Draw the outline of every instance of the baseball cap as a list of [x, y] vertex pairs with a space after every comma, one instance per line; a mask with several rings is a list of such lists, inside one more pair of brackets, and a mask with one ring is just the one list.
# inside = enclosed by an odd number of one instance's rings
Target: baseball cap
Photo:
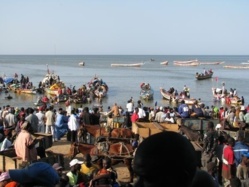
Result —
[[54, 163], [52, 167], [56, 170], [62, 169], [63, 167], [58, 163]]
[[83, 161], [79, 161], [78, 159], [75, 159], [71, 160], [69, 164], [70, 166], [71, 167], [77, 164], [83, 164]]
[[27, 167], [23, 169], [17, 169], [9, 170], [9, 174], [11, 179], [21, 184], [32, 185], [38, 185], [50, 187], [54, 187], [59, 181], [59, 176], [56, 171], [52, 167], [50, 164], [43, 162], [37, 162], [32, 164], [31, 164]]
[[244, 152], [243, 151], [242, 156], [249, 158], [249, 152]]

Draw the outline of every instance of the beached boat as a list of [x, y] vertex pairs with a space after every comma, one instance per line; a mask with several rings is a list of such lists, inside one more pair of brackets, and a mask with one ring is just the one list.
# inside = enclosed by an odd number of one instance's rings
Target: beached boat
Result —
[[146, 83], [142, 83], [140, 86], [141, 90], [140, 93], [140, 97], [145, 100], [149, 100], [153, 99], [154, 92], [150, 85], [151, 84]]
[[159, 63], [162, 65], [168, 65], [168, 61], [164, 61], [164, 62]]
[[243, 66], [245, 65], [241, 66], [238, 66], [231, 65], [227, 66], [223, 66], [224, 68], [235, 69], [249, 69], [249, 65]]
[[222, 61], [220, 62], [199, 62], [200, 65], [216, 65], [223, 64], [226, 62]]
[[78, 65], [81, 66], [85, 66], [85, 62], [82, 61], [81, 63], [80, 61]]
[[140, 67], [145, 63], [134, 63], [132, 64], [111, 64], [111, 67]]
[[197, 72], [195, 77], [196, 77], [197, 80], [203, 80], [207, 79], [212, 78], [213, 74], [212, 70], [211, 72], [207, 72], [206, 74], [202, 74], [201, 72], [201, 74]]

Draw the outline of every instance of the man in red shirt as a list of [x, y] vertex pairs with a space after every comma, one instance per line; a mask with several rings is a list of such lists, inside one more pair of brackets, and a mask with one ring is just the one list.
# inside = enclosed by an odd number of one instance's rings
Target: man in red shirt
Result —
[[232, 137], [228, 138], [228, 145], [224, 148], [223, 153], [223, 159], [222, 172], [222, 176], [224, 179], [224, 186], [226, 187], [230, 185], [230, 180], [232, 177], [232, 172], [233, 174], [235, 169], [236, 171], [236, 168], [234, 160], [234, 154], [233, 147], [235, 143], [235, 141]]

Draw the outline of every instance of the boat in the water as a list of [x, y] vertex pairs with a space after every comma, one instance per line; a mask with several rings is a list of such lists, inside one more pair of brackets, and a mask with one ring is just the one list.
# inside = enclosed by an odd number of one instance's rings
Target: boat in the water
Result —
[[94, 76], [94, 77], [88, 84], [89, 89], [93, 91], [95, 97], [99, 98], [103, 98], [106, 97], [108, 91], [108, 87], [106, 83], [100, 78], [99, 78], [96, 76]]
[[85, 62], [83, 60], [81, 63], [80, 61], [78, 65], [81, 66], [85, 66]]
[[159, 64], [163, 65], [168, 65], [169, 62], [168, 61], [164, 61]]
[[209, 72], [203, 73], [199, 73], [197, 72], [195, 76], [197, 80], [203, 80], [212, 78], [213, 74], [213, 71], [211, 70], [207, 71]]
[[145, 100], [149, 100], [153, 99], [154, 93], [154, 92], [149, 83], [142, 83], [140, 86], [141, 90], [140, 93], [140, 97]]
[[198, 66], [199, 64], [199, 62], [196, 58], [196, 60], [182, 61], [174, 61], [174, 65], [179, 66]]
[[223, 66], [224, 68], [235, 69], [249, 69], [249, 63], [248, 65], [236, 66], [233, 65]]
[[169, 92], [170, 91], [166, 91], [164, 88], [160, 87], [160, 92], [164, 99], [172, 101], [172, 100], [176, 99], [174, 94]]
[[111, 64], [111, 67], [140, 67], [145, 64], [143, 63], [134, 63], [132, 64]]
[[222, 61], [220, 62], [199, 62], [200, 65], [218, 65], [223, 64], [226, 62]]

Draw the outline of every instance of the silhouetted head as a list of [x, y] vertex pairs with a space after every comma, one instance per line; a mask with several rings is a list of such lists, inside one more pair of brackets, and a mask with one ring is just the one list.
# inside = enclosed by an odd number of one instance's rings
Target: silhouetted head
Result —
[[196, 172], [197, 165], [197, 161], [195, 151], [192, 145], [186, 138], [179, 134], [175, 132], [171, 132], [162, 132], [151, 136], [146, 139], [141, 143], [137, 149], [134, 160], [134, 170], [138, 177], [138, 180], [134, 187], [151, 187], [166, 186], [183, 187], [187, 187], [191, 185], [194, 176]]

